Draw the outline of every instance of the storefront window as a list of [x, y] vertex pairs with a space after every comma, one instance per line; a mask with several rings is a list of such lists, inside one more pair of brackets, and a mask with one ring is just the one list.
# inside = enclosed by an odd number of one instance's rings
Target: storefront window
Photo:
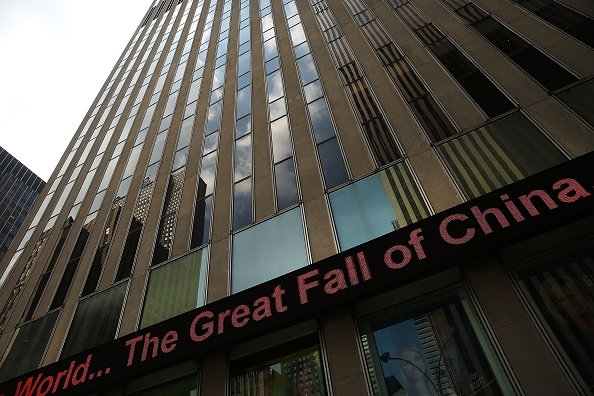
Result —
[[[460, 293], [440, 297], [439, 302], [427, 308], [420, 307], [408, 312], [393, 309], [363, 319], [361, 323], [362, 342], [366, 360], [373, 385], [374, 395], [392, 396], [433, 395], [508, 395], [514, 393], [507, 384], [501, 380], [501, 372], [484, 332], [464, 295]], [[419, 305], [413, 303], [406, 306]]]
[[423, 200], [419, 189], [405, 163], [398, 164], [331, 193], [329, 197], [341, 250], [345, 250], [363, 243], [425, 218], [430, 214]]
[[572, 367], [574, 374], [581, 376], [582, 384], [594, 393], [594, 247], [588, 247], [573, 253], [567, 253], [559, 258], [548, 261], [527, 269], [520, 269], [516, 272], [521, 287], [528, 296], [537, 313], [560, 350]]
[[257, 365], [246, 368], [230, 378], [230, 396], [323, 396], [327, 394], [325, 390], [319, 348], [315, 346], [306, 349], [267, 361]]
[[204, 248], [151, 270], [143, 311], [140, 328], [144, 328], [158, 322], [165, 320], [203, 305], [205, 297], [205, 277], [208, 258], [208, 248]]

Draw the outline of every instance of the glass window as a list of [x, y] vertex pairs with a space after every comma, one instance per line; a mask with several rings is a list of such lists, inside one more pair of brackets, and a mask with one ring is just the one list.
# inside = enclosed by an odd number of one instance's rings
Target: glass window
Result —
[[239, 182], [234, 185], [233, 206], [233, 229], [235, 230], [245, 226], [252, 222], [252, 178], [248, 178]]
[[300, 207], [293, 209], [233, 235], [231, 283], [231, 293], [235, 293], [308, 265], [308, 255], [306, 247]]
[[332, 188], [337, 186], [348, 180], [348, 176], [337, 140], [334, 138], [323, 143], [318, 146], [318, 151], [321, 162], [323, 172], [326, 186], [326, 188]]
[[267, 79], [267, 83], [268, 101], [269, 103], [274, 101], [284, 96], [284, 89], [282, 75], [280, 70], [267, 76], [266, 81]]
[[270, 360], [247, 368], [233, 370], [230, 380], [231, 396], [250, 396], [254, 395], [277, 396], [303, 395], [322, 396], [326, 395], [321, 359], [318, 345], [288, 354]]
[[194, 116], [191, 116], [182, 121], [180, 129], [177, 147], [183, 147], [189, 145], [192, 136], [193, 130]]
[[238, 139], [235, 143], [234, 170], [234, 181], [238, 181], [252, 174], [252, 151], [251, 134]]
[[311, 83], [305, 86], [304, 87], [304, 92], [306, 99], [306, 103], [310, 103], [319, 98], [324, 96], [324, 94], [320, 83], [319, 80], [316, 80]]
[[319, 100], [311, 103], [308, 106], [316, 143], [322, 142], [336, 135], [335, 134], [334, 129], [325, 98]]
[[408, 168], [403, 162], [392, 167], [358, 181], [331, 193], [329, 197], [340, 246], [341, 250], [345, 250], [420, 220], [428, 216], [429, 212], [422, 198], [419, 190]]
[[236, 111], [236, 117], [241, 118], [251, 112], [251, 87], [249, 86], [242, 89], [237, 92]]
[[207, 155], [202, 158], [202, 166], [200, 172], [200, 182], [204, 185], [205, 191], [205, 195], [209, 195], [213, 192], [214, 188], [215, 176], [216, 170], [217, 152], [216, 151]]
[[594, 126], [594, 101], [591, 99], [594, 98], [594, 79], [590, 79], [590, 80], [557, 94], [557, 97], [592, 126]]
[[288, 159], [275, 165], [274, 167], [276, 186], [277, 206], [279, 211], [297, 203], [298, 203], [299, 199], [297, 187], [295, 171], [293, 158]]
[[292, 156], [292, 148], [291, 137], [290, 135], [288, 121], [286, 117], [283, 117], [270, 124], [273, 147], [273, 159], [275, 163], [277, 163]]
[[205, 300], [206, 270], [208, 263], [208, 248], [204, 248], [177, 259], [151, 270], [148, 283], [141, 321], [140, 328], [144, 328], [161, 321], [165, 320], [203, 305]]
[[81, 301], [79, 303], [67, 336], [60, 358], [65, 358], [73, 355], [77, 353], [112, 340], [115, 338], [123, 302], [127, 287], [127, 282], [123, 282], [102, 292]]
[[52, 333], [55, 324], [59, 315], [59, 311], [56, 311], [41, 318], [26, 324], [16, 329], [8, 349], [5, 353], [1, 363], [0, 378], [0, 383], [38, 368], [45, 352], [46, 347]]
[[220, 125], [221, 111], [221, 102], [218, 102], [210, 106], [207, 117], [207, 124], [206, 128], [205, 135], [208, 135], [218, 130]]
[[504, 118], [457, 138], [437, 147], [438, 151], [443, 157], [458, 184], [468, 198], [474, 198], [481, 195], [519, 180], [565, 161], [566, 157], [519, 111]]
[[302, 85], [305, 85], [319, 78], [316, 69], [316, 67], [311, 54], [310, 54], [298, 59], [297, 63], [300, 74], [302, 81]]
[[460, 291], [440, 296], [433, 306], [427, 309], [427, 297], [423, 302], [424, 307], [408, 302], [406, 307], [417, 306], [413, 309], [393, 309], [372, 315], [362, 320], [360, 325], [363, 348], [375, 396], [434, 395], [507, 395], [514, 394], [506, 380], [501, 374], [501, 368], [487, 340], [486, 334], [464, 293]]
[[238, 57], [238, 68], [237, 75], [242, 75], [247, 72], [250, 71], [250, 52], [246, 52]]
[[574, 373], [581, 375], [584, 387], [594, 390], [594, 249], [591, 242], [584, 246], [575, 247], [570, 251], [561, 251], [550, 253], [538, 263], [527, 268], [519, 268], [516, 272], [516, 276], [524, 293], [528, 295], [531, 303], [534, 307], [539, 318], [566, 360]]
[[239, 120], [236, 121], [235, 128], [235, 138], [237, 139], [245, 135], [246, 135], [252, 131], [252, 119], [250, 115], [248, 113], [248, 115]]

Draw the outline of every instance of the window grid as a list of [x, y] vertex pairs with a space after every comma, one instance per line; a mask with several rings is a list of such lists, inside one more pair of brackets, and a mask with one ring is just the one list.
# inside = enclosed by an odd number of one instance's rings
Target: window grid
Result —
[[326, 188], [331, 189], [349, 180], [349, 176], [337, 136], [336, 131], [323, 87], [314, 58], [309, 46], [309, 42], [295, 1], [291, 0], [284, 3], [284, 10], [298, 72], [306, 106], [306, 111], [310, 120], [310, 127], [314, 140], [317, 154]]
[[[393, 133], [388, 125], [384, 120], [384, 115], [376, 101], [359, 66], [328, 5], [325, 0], [310, 0], [310, 4], [319, 27], [325, 40], [335, 66], [342, 80], [345, 92], [350, 99], [352, 108], [358, 119], [369, 147], [376, 162], [380, 165], [385, 165], [401, 158], [401, 154]], [[368, 128], [367, 125], [376, 117], [380, 117], [379, 121], [374, 123], [377, 128]]]

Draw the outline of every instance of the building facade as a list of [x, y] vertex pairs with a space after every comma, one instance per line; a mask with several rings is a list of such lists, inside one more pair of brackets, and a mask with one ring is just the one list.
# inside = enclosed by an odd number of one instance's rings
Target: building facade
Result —
[[0, 146], [0, 260], [2, 260], [15, 236], [19, 228], [22, 224], [36, 199], [42, 191], [46, 183]]
[[282, 0], [155, 0], [105, 83], [0, 266], [0, 393], [6, 396], [63, 394], [340, 395], [586, 395], [594, 393], [594, 217], [592, 169], [594, 145], [594, 5], [584, 0]]

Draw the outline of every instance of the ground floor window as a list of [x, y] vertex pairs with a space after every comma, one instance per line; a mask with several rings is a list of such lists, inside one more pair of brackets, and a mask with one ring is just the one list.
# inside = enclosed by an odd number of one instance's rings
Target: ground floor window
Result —
[[[292, 346], [276, 348], [277, 357], [271, 357], [270, 353], [259, 362], [253, 359], [232, 364], [230, 383], [230, 396], [323, 396], [327, 395], [325, 388], [320, 352], [318, 345], [296, 350]], [[279, 356], [278, 351], [282, 351]]]
[[520, 285], [552, 339], [570, 367], [571, 371], [584, 386], [594, 393], [594, 244], [588, 242], [566, 250], [546, 255], [545, 258], [516, 269], [515, 273]]
[[507, 381], [482, 327], [467, 298], [462, 290], [457, 290], [437, 296], [432, 304], [425, 296], [422, 301], [409, 303], [404, 308], [396, 307], [362, 318], [360, 326], [363, 348], [375, 395], [390, 396], [434, 395], [509, 395], [514, 393]]

